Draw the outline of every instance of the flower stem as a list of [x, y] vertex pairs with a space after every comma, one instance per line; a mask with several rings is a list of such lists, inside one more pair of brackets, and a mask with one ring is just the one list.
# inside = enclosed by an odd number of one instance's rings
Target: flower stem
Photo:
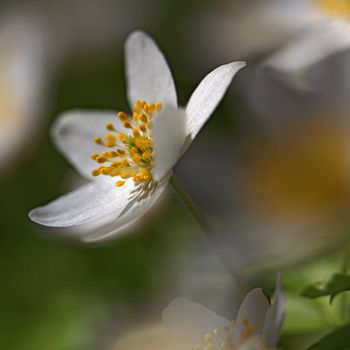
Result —
[[232, 264], [227, 260], [224, 254], [220, 250], [215, 241], [214, 232], [210, 223], [207, 219], [195, 204], [191, 197], [183, 187], [181, 183], [175, 175], [174, 173], [170, 180], [170, 184], [173, 190], [176, 194], [184, 206], [188, 211], [206, 236], [209, 241], [213, 244], [227, 272], [232, 279], [235, 285], [241, 292], [245, 294], [247, 290], [244, 286], [244, 284], [241, 279], [233, 268]]

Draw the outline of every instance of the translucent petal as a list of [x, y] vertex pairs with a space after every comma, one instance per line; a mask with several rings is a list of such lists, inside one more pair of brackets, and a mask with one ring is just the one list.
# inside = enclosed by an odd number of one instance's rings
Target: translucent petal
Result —
[[204, 337], [208, 332], [212, 332], [216, 328], [222, 328], [229, 323], [229, 321], [217, 315], [209, 309], [197, 303], [187, 299], [182, 298], [178, 298], [173, 300], [163, 312], [163, 321], [168, 331], [174, 340], [176, 346], [180, 349], [192, 349], [197, 345], [204, 345]]
[[110, 111], [76, 111], [67, 111], [57, 118], [52, 128], [52, 134], [53, 140], [56, 146], [61, 152], [71, 163], [80, 174], [87, 178], [92, 179], [91, 171], [99, 165], [95, 161], [91, 159], [91, 154], [95, 152], [101, 153], [105, 147], [97, 145], [94, 141], [94, 137], [98, 136], [103, 138], [107, 131], [105, 127], [107, 122], [112, 122], [117, 129], [123, 130], [120, 120], [116, 116], [116, 112]]
[[244, 323], [247, 321], [254, 326], [258, 327], [257, 334], [262, 334], [263, 330], [266, 313], [269, 308], [269, 303], [261, 288], [255, 288], [249, 292], [243, 301], [241, 305], [236, 319], [237, 327], [240, 331], [244, 329]]
[[224, 65], [217, 68], [206, 76], [201, 82], [191, 96], [186, 108], [187, 117], [186, 126], [186, 134], [191, 136], [192, 140], [194, 138], [206, 122], [217, 106], [223, 97], [233, 78], [240, 69], [245, 66], [245, 62], [236, 62]]
[[33, 221], [45, 226], [56, 227], [66, 227], [94, 222], [113, 214], [117, 216], [121, 214], [130, 201], [130, 196], [135, 187], [132, 181], [127, 181], [123, 187], [115, 187], [110, 178], [101, 178], [92, 182], [58, 198], [45, 206], [34, 209], [28, 215]]
[[168, 107], [154, 117], [154, 163], [153, 176], [155, 180], [160, 180], [166, 173], [170, 171], [180, 157], [186, 136], [185, 132], [186, 114], [184, 110], [176, 109], [172, 107]]
[[350, 25], [344, 22], [336, 21], [317, 26], [313, 29], [308, 31], [303, 35], [298, 36], [294, 41], [284, 47], [268, 59], [264, 64], [282, 72], [289, 74], [291, 79], [294, 79], [297, 84], [297, 79], [302, 80], [303, 76], [303, 71], [313, 64], [320, 62], [323, 59], [330, 55], [346, 49], [350, 47]]
[[177, 106], [177, 100], [175, 86], [172, 76], [166, 61], [163, 55], [155, 43], [148, 35], [141, 31], [134, 31], [128, 38], [125, 45], [125, 56], [127, 87], [128, 87], [127, 94], [131, 108], [137, 100], [144, 100], [149, 103], [159, 102], [173, 106]]
[[281, 283], [281, 279], [279, 276], [275, 293], [275, 301], [270, 307], [266, 314], [264, 327], [263, 332], [263, 336], [266, 341], [267, 345], [272, 348], [276, 346], [277, 344], [281, 329], [284, 318], [286, 306], [286, 299]]

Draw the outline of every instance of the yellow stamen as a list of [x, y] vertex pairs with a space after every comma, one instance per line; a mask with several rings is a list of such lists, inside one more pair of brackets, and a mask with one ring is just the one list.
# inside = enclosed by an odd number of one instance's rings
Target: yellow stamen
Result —
[[104, 145], [104, 144], [101, 138], [99, 137], [95, 137], [94, 141], [95, 141], [96, 144], [100, 145]]
[[161, 103], [147, 103], [141, 99], [135, 102], [131, 119], [125, 112], [119, 112], [117, 115], [125, 129], [131, 129], [131, 131], [125, 132], [121, 132], [117, 131], [111, 122], [106, 123], [105, 128], [109, 131], [105, 135], [105, 141], [98, 137], [95, 138], [95, 142], [99, 145], [107, 147], [110, 151], [105, 150], [101, 153], [95, 153], [91, 154], [91, 158], [100, 164], [105, 164], [91, 171], [93, 176], [105, 175], [113, 177], [119, 176], [123, 179], [115, 183], [118, 187], [123, 186], [128, 179], [132, 179], [136, 185], [143, 182], [148, 183], [152, 179], [153, 163], [153, 130], [152, 119], [154, 114], [161, 109]]
[[112, 123], [108, 122], [106, 125], [106, 129], [110, 131], [116, 131]]
[[339, 17], [344, 17], [349, 18], [350, 16], [350, 4], [349, 0], [314, 0], [314, 4], [321, 10], [331, 15]]
[[119, 112], [118, 115], [119, 119], [123, 122], [127, 122], [129, 119], [127, 115], [125, 115], [127, 114], [123, 112]]
[[92, 155], [91, 153], [91, 157], [94, 161], [95, 160], [99, 157], [99, 154], [97, 153], [93, 153]]
[[107, 159], [101, 156], [97, 157], [96, 161], [101, 164], [106, 162], [107, 160]]

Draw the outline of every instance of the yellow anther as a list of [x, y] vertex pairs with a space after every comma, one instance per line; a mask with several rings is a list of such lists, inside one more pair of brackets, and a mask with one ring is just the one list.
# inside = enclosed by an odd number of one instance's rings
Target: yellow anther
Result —
[[133, 137], [136, 139], [141, 137], [141, 135], [139, 129], [135, 129], [137, 128], [133, 129]]
[[142, 114], [139, 119], [144, 123], [147, 123], [148, 121], [148, 119], [146, 115], [144, 114]]
[[138, 153], [136, 155], [135, 153], [132, 157], [133, 160], [137, 163], [141, 162], [142, 158]]
[[99, 137], [95, 137], [94, 140], [96, 144], [100, 145], [104, 145], [104, 144], [103, 140]]
[[127, 179], [127, 178], [131, 177], [131, 173], [129, 172], [130, 171], [125, 170], [121, 171], [120, 175], [123, 179]]
[[101, 169], [101, 173], [104, 175], [109, 175], [111, 171], [111, 168], [107, 167], [103, 167], [105, 168]]
[[120, 174], [120, 170], [116, 168], [112, 168], [110, 173], [109, 175], [113, 177], [121, 175]]
[[106, 139], [110, 141], [116, 141], [116, 138], [114, 137], [115, 136], [109, 133], [106, 133], [105, 136]]
[[155, 104], [155, 108], [158, 112], [159, 111], [162, 109], [162, 104], [159, 102]]
[[140, 176], [138, 175], [137, 175], [133, 177], [133, 181], [136, 183], [138, 183], [142, 180]]
[[124, 128], [131, 129], [132, 129], [132, 126], [130, 122], [126, 121], [127, 122], [123, 122], [123, 124]]
[[132, 146], [130, 150], [131, 154], [138, 154], [139, 153], [139, 149], [137, 147], [133, 146], [133, 148]]
[[129, 164], [127, 160], [125, 159], [121, 160], [119, 163], [119, 167], [123, 168], [125, 167], [129, 167]]
[[113, 141], [106, 141], [106, 145], [105, 143], [106, 147], [107, 147], [111, 148], [116, 146], [116, 143]]
[[100, 175], [101, 173], [100, 169], [98, 168], [96, 169], [94, 169], [91, 174], [92, 174], [92, 176], [96, 177]]
[[148, 151], [144, 151], [146, 152], [143, 152], [142, 157], [143, 158], [147, 160], [151, 159], [152, 157], [152, 153]]
[[117, 114], [119, 118], [122, 122], [128, 122], [129, 119], [126, 113], [122, 112], [120, 112]]
[[121, 142], [123, 142], [127, 141], [128, 137], [125, 133], [120, 133], [119, 132], [118, 137]]
[[108, 122], [106, 125], [106, 129], [110, 131], [116, 131], [112, 123]]
[[97, 157], [96, 161], [101, 164], [106, 162], [108, 160], [102, 156], [98, 156], [100, 157]]
[[[115, 184], [118, 186], [123, 186], [126, 180], [132, 178], [135, 183], [152, 180], [152, 170], [154, 165], [153, 156], [153, 138], [151, 118], [154, 113], [161, 108], [161, 103], [147, 103], [141, 99], [135, 102], [132, 118], [122, 111], [117, 114], [125, 129], [131, 129], [131, 132], [121, 132], [117, 131], [112, 123], [108, 122], [105, 126], [108, 132], [105, 134], [105, 138], [96, 137], [95, 141], [97, 144], [109, 147], [110, 151], [105, 151], [101, 153], [94, 153], [90, 157], [100, 164], [108, 163], [92, 171], [93, 176], [97, 176], [101, 174], [111, 176], [121, 176], [124, 181], [120, 181]], [[210, 348], [205, 350], [211, 350]]]
[[94, 161], [95, 160], [99, 157], [99, 154], [97, 153], [93, 153], [92, 155], [91, 153], [91, 157]]
[[151, 145], [151, 141], [144, 139], [138, 139], [134, 141], [136, 142], [135, 143], [138, 148], [143, 148], [150, 147]]
[[125, 181], [118, 181], [114, 184], [118, 187], [120, 187], [124, 185], [125, 183]]

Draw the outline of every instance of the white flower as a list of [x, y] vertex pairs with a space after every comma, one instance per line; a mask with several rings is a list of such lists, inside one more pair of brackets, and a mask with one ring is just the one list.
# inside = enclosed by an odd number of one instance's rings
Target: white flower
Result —
[[281, 327], [283, 321], [286, 303], [284, 293], [279, 282], [276, 291], [275, 301], [271, 306], [269, 300], [260, 288], [254, 289], [247, 294], [240, 307], [235, 321], [229, 321], [203, 306], [190, 300], [181, 298], [173, 300], [163, 313], [163, 321], [169, 333], [173, 336], [175, 344], [180, 348], [184, 350], [190, 350], [194, 349], [199, 350], [207, 349], [216, 350], [226, 350], [275, 349], [278, 340]]
[[[177, 108], [177, 98], [173, 79], [164, 57], [155, 44], [145, 33], [138, 31], [130, 35], [125, 44], [127, 93], [132, 112], [131, 118], [125, 112], [119, 112], [116, 119], [116, 112], [104, 111], [74, 111], [66, 113], [60, 117], [53, 127], [53, 139], [58, 148], [82, 175], [92, 180], [89, 184], [59, 198], [45, 206], [32, 210], [29, 215], [32, 220], [43, 225], [53, 227], [77, 227], [79, 236], [86, 240], [94, 240], [114, 234], [121, 228], [137, 219], [147, 212], [167, 186], [173, 167], [207, 120], [222, 98], [236, 72], [245, 65], [241, 61], [224, 65], [216, 69], [204, 78], [192, 95], [185, 109]], [[105, 133], [105, 139], [100, 138]], [[93, 143], [94, 137], [97, 145]]]
[[350, 47], [350, 5], [348, 0], [249, 0], [230, 9], [225, 8], [225, 13], [211, 20], [208, 30], [211, 34], [221, 38], [211, 44], [211, 52], [215, 52], [216, 56], [221, 51], [225, 56], [229, 54], [236, 58], [238, 53], [245, 56], [260, 53], [273, 53], [266, 61], [267, 65], [290, 74], [301, 74], [305, 69], [331, 55]]
[[28, 145], [38, 127], [44, 104], [43, 94], [48, 68], [45, 63], [47, 52], [46, 39], [44, 34], [37, 25], [34, 18], [15, 11], [6, 15], [2, 13], [0, 24], [0, 171], [7, 171], [15, 161], [23, 157], [23, 152], [29, 149]]

